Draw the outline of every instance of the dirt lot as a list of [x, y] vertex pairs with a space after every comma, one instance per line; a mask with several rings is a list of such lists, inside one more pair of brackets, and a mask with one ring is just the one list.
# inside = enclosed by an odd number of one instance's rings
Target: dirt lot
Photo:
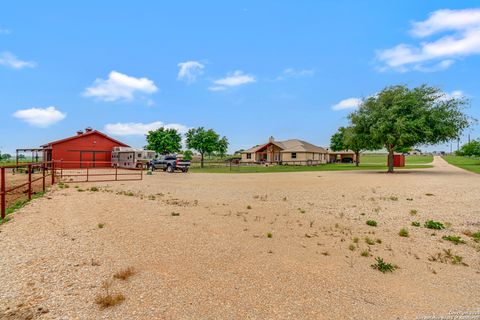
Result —
[[[11, 319], [191, 319], [412, 319], [419, 316], [480, 308], [480, 244], [462, 232], [480, 232], [480, 176], [451, 166], [436, 158], [432, 169], [411, 170], [392, 175], [375, 172], [321, 172], [246, 174], [177, 174], [155, 173], [142, 181], [109, 183], [79, 184], [81, 191], [95, 185], [101, 190], [79, 192], [73, 183], [68, 189], [56, 189], [43, 198], [36, 200], [14, 215], [14, 220], [0, 227], [0, 318]], [[103, 291], [101, 284], [111, 278], [110, 293], [125, 295], [122, 304], [102, 310], [94, 301]], [[377, 256], [399, 268], [384, 274], [372, 268]], [[131, 266], [136, 271], [128, 280], [113, 279], [114, 273]], [[447, 227], [444, 231], [423, 228], [424, 222], [430, 219], [443, 222]], [[447, 235], [459, 235], [466, 243], [457, 245], [441, 238]], [[409, 229], [409, 237], [398, 236], [401, 228]], [[379, 224], [374, 228], [365, 224], [370, 218]], [[422, 227], [410, 226], [412, 221], [419, 221]], [[366, 244], [366, 236], [374, 243]]]

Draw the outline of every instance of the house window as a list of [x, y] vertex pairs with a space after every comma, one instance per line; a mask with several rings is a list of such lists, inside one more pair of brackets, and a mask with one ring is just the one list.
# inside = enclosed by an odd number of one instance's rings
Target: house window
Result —
[[251, 153], [247, 153], [246, 156], [247, 159], [251, 159]]
[[291, 153], [291, 157], [292, 159], [296, 159], [297, 158], [297, 154], [298, 153], [295, 152]]

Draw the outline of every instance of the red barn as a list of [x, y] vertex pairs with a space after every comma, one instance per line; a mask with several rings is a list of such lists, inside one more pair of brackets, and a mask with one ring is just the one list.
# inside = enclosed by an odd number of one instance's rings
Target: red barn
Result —
[[100, 132], [91, 128], [86, 128], [85, 132], [78, 130], [77, 135], [60, 140], [54, 141], [41, 146], [43, 149], [43, 158], [47, 161], [64, 161], [62, 167], [93, 167], [110, 166], [109, 162], [111, 161], [112, 149], [115, 147], [127, 147], [129, 146]]

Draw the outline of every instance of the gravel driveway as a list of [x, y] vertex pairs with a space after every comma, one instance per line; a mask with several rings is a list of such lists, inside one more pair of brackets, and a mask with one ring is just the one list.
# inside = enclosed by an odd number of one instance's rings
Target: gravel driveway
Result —
[[[454, 167], [436, 156], [431, 169], [411, 170], [391, 174], [364, 171], [245, 174], [155, 173], [142, 181], [109, 183], [80, 184], [61, 189], [57, 186], [43, 198], [34, 201], [13, 215], [12, 221], [0, 226], [0, 319], [413, 319], [418, 316], [468, 310], [480, 307], [480, 244], [467, 235], [480, 231], [480, 176]], [[101, 284], [110, 279], [109, 293], [122, 294], [126, 299], [116, 306], [102, 309], [94, 300], [105, 291]], [[398, 268], [392, 272], [382, 273], [371, 267], [377, 256]], [[131, 266], [136, 272], [126, 280], [112, 278], [115, 273]], [[426, 220], [440, 221], [447, 227], [443, 230], [433, 230], [422, 227]], [[461, 236], [465, 243], [456, 245], [441, 238], [449, 235]], [[409, 237], [398, 236], [401, 228], [408, 229]], [[367, 226], [366, 220], [376, 220], [377, 227]], [[420, 221], [421, 227], [411, 226], [412, 221]], [[89, 191], [94, 185], [99, 191]]]

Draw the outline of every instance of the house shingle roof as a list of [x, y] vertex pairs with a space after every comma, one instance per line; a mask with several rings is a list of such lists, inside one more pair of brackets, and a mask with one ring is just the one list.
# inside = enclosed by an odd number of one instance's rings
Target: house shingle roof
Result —
[[[305, 141], [297, 139], [289, 139], [291, 140], [279, 141], [273, 141], [271, 142], [283, 150], [280, 152], [304, 152], [323, 153], [327, 153], [327, 150], [321, 147], [319, 147]], [[263, 147], [269, 143], [267, 143], [249, 149], [242, 152], [243, 153], [252, 153], [256, 152]]]

